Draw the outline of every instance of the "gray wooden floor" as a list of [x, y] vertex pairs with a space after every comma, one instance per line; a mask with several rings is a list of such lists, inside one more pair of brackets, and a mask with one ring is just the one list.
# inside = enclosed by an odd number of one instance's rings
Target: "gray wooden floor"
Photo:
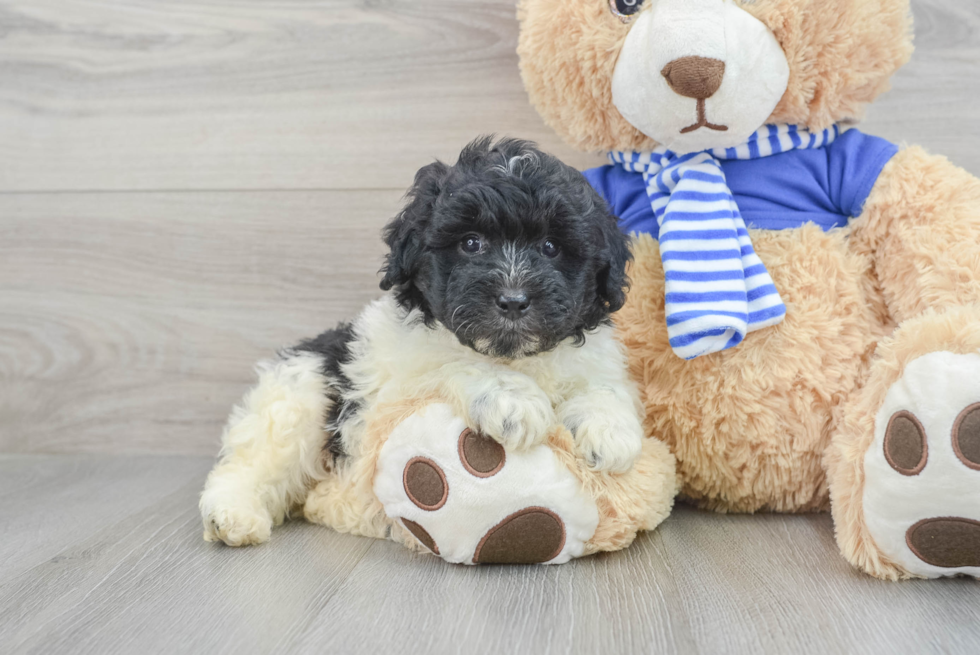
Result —
[[[415, 170], [435, 157], [449, 159], [474, 135], [489, 132], [529, 137], [579, 167], [602, 161], [563, 147], [529, 107], [518, 78], [514, 0], [0, 0], [0, 653], [273, 652], [774, 652], [980, 652], [980, 584], [967, 580], [883, 584], [852, 571], [837, 554], [829, 516], [714, 516], [680, 507], [661, 529], [626, 551], [553, 567], [453, 567], [385, 543], [345, 536], [302, 523], [287, 524], [266, 546], [238, 551], [202, 542], [195, 505], [225, 414], [249, 383], [255, 360], [352, 314], [377, 291], [381, 227], [395, 212]], [[918, 52], [887, 95], [871, 110], [863, 128], [896, 141], [920, 143], [980, 175], [980, 3], [962, 0], [915, 0]]]

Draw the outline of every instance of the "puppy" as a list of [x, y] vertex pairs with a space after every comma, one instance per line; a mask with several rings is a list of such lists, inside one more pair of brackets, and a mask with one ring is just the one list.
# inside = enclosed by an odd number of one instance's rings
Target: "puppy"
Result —
[[357, 319], [281, 353], [277, 360], [261, 365], [259, 382], [232, 413], [224, 435], [221, 459], [210, 475], [200, 502], [207, 539], [238, 545], [260, 543], [329, 471], [345, 466], [376, 404], [428, 389], [453, 396], [468, 410], [467, 423], [510, 449], [525, 449], [543, 442], [550, 428], [561, 422], [573, 433], [577, 447], [592, 468], [617, 472], [628, 470], [639, 453], [643, 436], [637, 392], [628, 377], [625, 357], [608, 317], [624, 304], [630, 248], [614, 217], [580, 173], [524, 141], [483, 138], [465, 147], [454, 167], [436, 162], [419, 170], [406, 207], [383, 231], [388, 253], [381, 288], [389, 293], [369, 305]]

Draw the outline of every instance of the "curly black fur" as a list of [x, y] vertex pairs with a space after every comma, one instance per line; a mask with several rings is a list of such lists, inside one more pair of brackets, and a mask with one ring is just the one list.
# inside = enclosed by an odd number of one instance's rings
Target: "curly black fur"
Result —
[[[627, 239], [602, 199], [579, 172], [523, 140], [483, 137], [466, 146], [454, 167], [437, 161], [418, 171], [405, 208], [384, 230], [384, 239], [389, 248], [381, 289], [394, 289], [399, 303], [407, 309], [421, 309], [428, 325], [438, 322], [455, 333], [460, 342], [488, 355], [513, 358], [547, 351], [570, 337], [581, 344], [587, 332], [596, 328], [624, 304], [628, 285], [625, 268], [631, 257]], [[523, 292], [531, 304], [520, 320], [509, 320], [498, 310], [496, 300], [503, 292]], [[477, 234], [485, 247], [474, 255], [460, 247], [466, 236]], [[561, 249], [557, 257], [547, 257], [542, 246], [549, 239]]]

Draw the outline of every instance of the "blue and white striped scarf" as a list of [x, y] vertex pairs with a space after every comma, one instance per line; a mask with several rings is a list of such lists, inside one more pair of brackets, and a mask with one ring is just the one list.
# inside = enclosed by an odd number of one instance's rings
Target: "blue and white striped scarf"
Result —
[[816, 134], [793, 126], [764, 126], [740, 146], [680, 155], [661, 147], [651, 152], [612, 152], [609, 159], [629, 171], [643, 173], [649, 198], [660, 227], [659, 242], [665, 277], [666, 317], [670, 346], [679, 357], [691, 359], [737, 346], [749, 332], [781, 323], [787, 311], [765, 266], [754, 251], [744, 222], [729, 188], [719, 160], [755, 159], [798, 149], [820, 148], [831, 144], [841, 133], [837, 126]]

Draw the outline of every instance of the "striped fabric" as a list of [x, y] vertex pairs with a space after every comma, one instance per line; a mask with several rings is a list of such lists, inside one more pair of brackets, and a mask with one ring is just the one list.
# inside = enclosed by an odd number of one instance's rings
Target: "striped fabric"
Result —
[[649, 198], [660, 227], [659, 242], [665, 275], [667, 328], [671, 347], [679, 357], [690, 359], [728, 349], [741, 343], [747, 333], [780, 323], [787, 311], [766, 268], [754, 251], [746, 226], [728, 186], [719, 160], [760, 158], [797, 149], [819, 148], [831, 144], [840, 134], [838, 126], [814, 133], [792, 126], [764, 126], [739, 147], [679, 155], [662, 147], [650, 152], [611, 152], [609, 160], [629, 171], [643, 173]]

